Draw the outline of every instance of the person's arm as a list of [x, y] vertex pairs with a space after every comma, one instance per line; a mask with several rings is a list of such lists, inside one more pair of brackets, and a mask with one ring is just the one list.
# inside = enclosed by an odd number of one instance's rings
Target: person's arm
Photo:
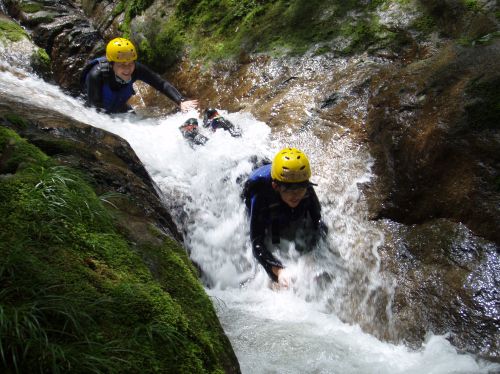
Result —
[[221, 127], [225, 130], [229, 132], [231, 136], [236, 137], [241, 137], [241, 130], [228, 120], [222, 117], [220, 117]]
[[161, 92], [173, 101], [180, 107], [182, 111], [186, 111], [197, 107], [198, 101], [196, 100], [186, 100], [180, 92], [170, 83], [166, 80], [162, 78], [156, 73], [151, 70], [143, 64], [137, 62], [135, 74], [137, 79], [143, 81], [151, 86], [157, 90]]
[[321, 215], [321, 206], [318, 198], [313, 187], [311, 185], [308, 189], [309, 207], [309, 211], [313, 225], [313, 231], [314, 229], [312, 240], [309, 246], [314, 247], [318, 243], [319, 239], [326, 236], [328, 232], [328, 228], [322, 220]]
[[253, 255], [256, 259], [264, 268], [268, 275], [274, 282], [278, 282], [279, 269], [284, 267], [280, 261], [274, 256], [272, 254], [264, 244], [265, 232], [265, 223], [261, 213], [263, 213], [261, 207], [262, 202], [257, 193], [251, 198], [250, 209], [250, 237], [252, 244]]
[[86, 89], [86, 105], [95, 107], [99, 109], [103, 109], [102, 93], [103, 77], [99, 68], [98, 64], [90, 70], [87, 76]]

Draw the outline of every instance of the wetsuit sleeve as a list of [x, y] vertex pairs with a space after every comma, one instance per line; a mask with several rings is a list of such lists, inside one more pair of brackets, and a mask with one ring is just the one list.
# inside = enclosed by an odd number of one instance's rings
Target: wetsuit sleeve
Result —
[[326, 236], [328, 232], [328, 228], [322, 220], [321, 217], [321, 206], [318, 198], [313, 187], [311, 185], [308, 192], [310, 201], [309, 210], [310, 215], [313, 223], [313, 230], [314, 230], [310, 244], [311, 248], [315, 246], [321, 238]]
[[309, 209], [312, 220], [314, 222], [315, 228], [319, 227], [317, 226], [321, 220], [321, 206], [318, 198], [313, 187], [311, 186], [307, 189], [309, 189], [308, 194], [309, 194], [310, 204]]
[[144, 65], [140, 63], [136, 63], [135, 78], [144, 82], [152, 86], [157, 90], [161, 92], [173, 101], [178, 105], [185, 99], [175, 87], [167, 81], [162, 78], [156, 73], [151, 70]]
[[104, 108], [102, 95], [103, 77], [99, 68], [98, 67], [99, 64], [96, 64], [90, 71], [87, 76], [86, 81], [86, 104], [89, 106], [93, 106], [100, 109]]
[[269, 250], [264, 244], [265, 232], [265, 221], [263, 216], [264, 210], [262, 209], [263, 199], [260, 199], [258, 193], [257, 195], [252, 196], [250, 204], [250, 238], [251, 238], [253, 254], [256, 259], [264, 268], [268, 275], [274, 282], [278, 281], [277, 277], [272, 271], [272, 266], [283, 268], [282, 264]]

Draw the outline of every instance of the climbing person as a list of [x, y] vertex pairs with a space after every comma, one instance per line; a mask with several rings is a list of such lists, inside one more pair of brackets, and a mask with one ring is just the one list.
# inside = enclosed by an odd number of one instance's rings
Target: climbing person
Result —
[[188, 141], [191, 146], [198, 145], [204, 145], [209, 139], [203, 135], [199, 133], [198, 126], [198, 120], [195, 118], [190, 118], [184, 122], [179, 128], [184, 138]]
[[[242, 195], [245, 201], [250, 220], [250, 236], [254, 257], [263, 267], [273, 282], [282, 282], [280, 276], [284, 267], [281, 261], [272, 252], [274, 246], [279, 244], [281, 239], [293, 241], [298, 252], [303, 253], [313, 249], [321, 237], [326, 235], [327, 229], [321, 218], [321, 206], [310, 179], [311, 171], [308, 158], [301, 150], [294, 148], [284, 148], [277, 153], [272, 162], [253, 171], [245, 182]], [[286, 278], [282, 283], [287, 286]]]
[[106, 56], [97, 58], [91, 61], [82, 71], [81, 83], [87, 105], [95, 107], [108, 113], [123, 113], [133, 110], [127, 102], [135, 93], [133, 83], [138, 80], [145, 82], [164, 94], [178, 105], [183, 112], [197, 108], [198, 100], [186, 100], [176, 88], [144, 65], [136, 61], [138, 56], [134, 45], [130, 40], [123, 38], [115, 38], [108, 43], [106, 49]]
[[240, 129], [228, 120], [221, 116], [216, 109], [212, 108], [205, 109], [203, 123], [204, 127], [210, 128], [214, 133], [217, 129], [221, 128], [227, 131], [234, 137], [241, 137], [241, 129]]

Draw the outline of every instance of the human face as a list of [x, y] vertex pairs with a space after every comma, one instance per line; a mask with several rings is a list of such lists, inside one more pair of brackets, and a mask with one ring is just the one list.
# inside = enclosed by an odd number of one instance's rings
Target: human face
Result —
[[129, 62], [114, 62], [113, 65], [113, 70], [116, 75], [123, 80], [128, 82], [132, 79], [132, 75], [135, 69], [135, 64], [134, 60]]
[[189, 132], [194, 131], [198, 129], [198, 126], [193, 124], [188, 124], [190, 125], [183, 126], [182, 129], [183, 132]]
[[278, 193], [279, 193], [281, 198], [289, 207], [293, 208], [297, 207], [305, 196], [307, 192], [307, 187], [292, 189], [286, 188], [285, 186], [281, 185], [274, 184], [273, 186]]

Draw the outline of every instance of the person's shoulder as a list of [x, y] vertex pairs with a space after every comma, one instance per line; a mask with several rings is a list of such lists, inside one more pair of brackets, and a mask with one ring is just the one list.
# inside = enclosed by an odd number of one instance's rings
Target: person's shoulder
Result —
[[265, 174], [265, 176], [269, 175], [270, 177], [271, 171], [271, 164], [265, 164], [256, 169], [255, 172], [256, 172], [264, 176]]
[[153, 73], [153, 70], [146, 65], [140, 62], [136, 61], [135, 64], [135, 72], [140, 73], [145, 72], [149, 73]]
[[97, 63], [91, 67], [88, 72], [88, 75], [92, 78], [98, 78], [104, 76], [107, 72], [106, 70], [102, 69], [99, 63]]
[[257, 180], [261, 181], [264, 180], [271, 179], [271, 165], [263, 165], [256, 169], [250, 174], [249, 179], [250, 180]]
[[110, 72], [111, 68], [109, 61], [104, 57], [100, 57], [95, 59], [90, 62], [87, 69], [88, 69], [88, 73], [94, 76], [102, 75], [107, 74]]

